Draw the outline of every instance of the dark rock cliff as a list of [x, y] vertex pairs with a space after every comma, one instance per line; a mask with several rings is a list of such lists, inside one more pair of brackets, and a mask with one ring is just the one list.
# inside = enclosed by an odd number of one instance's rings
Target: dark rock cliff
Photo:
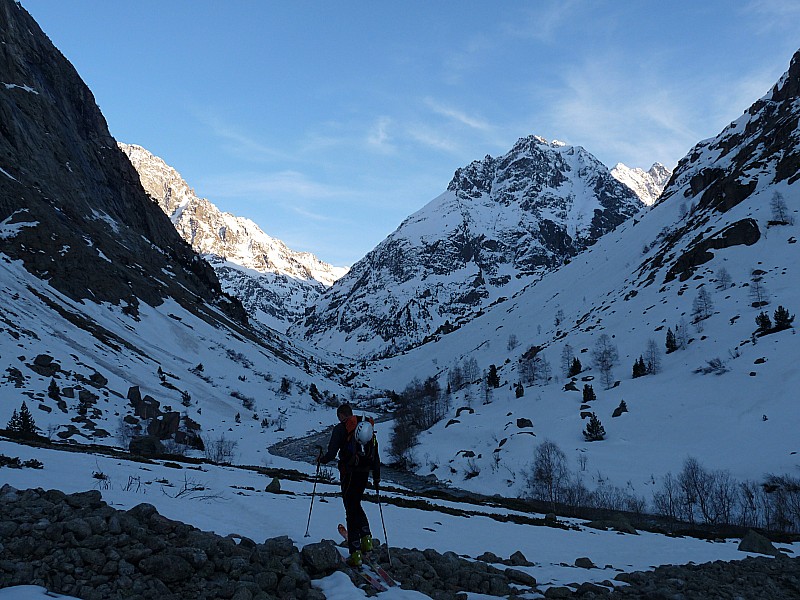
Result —
[[120, 305], [135, 316], [140, 301], [156, 306], [171, 296], [187, 308], [216, 301], [229, 312], [245, 318], [239, 306], [224, 297], [214, 272], [179, 236], [169, 220], [143, 190], [135, 170], [114, 141], [93, 96], [67, 59], [58, 51], [29, 14], [13, 0], [0, 0], [0, 170], [0, 221], [4, 230], [0, 238], [0, 253], [22, 261], [29, 272], [49, 282], [51, 286], [73, 299], [88, 299]]

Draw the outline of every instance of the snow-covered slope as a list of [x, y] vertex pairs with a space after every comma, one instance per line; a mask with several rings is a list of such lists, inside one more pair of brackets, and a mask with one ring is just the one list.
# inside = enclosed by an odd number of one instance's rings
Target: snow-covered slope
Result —
[[[40, 430], [52, 439], [124, 447], [135, 429], [145, 434], [152, 418], [166, 422], [173, 418], [181, 432], [195, 431], [207, 444], [225, 437], [235, 445], [233, 459], [249, 464], [260, 464], [265, 447], [290, 434], [296, 435], [329, 422], [329, 409], [323, 404], [324, 398], [344, 394], [347, 389], [325, 378], [329, 368], [310, 348], [296, 348], [280, 335], [265, 329], [244, 329], [218, 313], [216, 325], [198, 317], [169, 299], [157, 308], [142, 304], [136, 319], [109, 304], [80, 303], [65, 297], [25, 271], [17, 260], [0, 262], [0, 294], [5, 300], [0, 305], [0, 355], [3, 359], [3, 378], [0, 382], [0, 427], [26, 401]], [[144, 411], [138, 397], [150, 400], [151, 412]], [[313, 382], [321, 393], [315, 400], [309, 389]], [[1, 235], [10, 233], [3, 226]]]
[[120, 143], [120, 148], [124, 151], [139, 174], [143, 186], [170, 218], [178, 232], [199, 253], [205, 255], [216, 271], [225, 290], [241, 300], [250, 315], [278, 330], [285, 330], [290, 323], [304, 314], [307, 307], [313, 304], [325, 289], [347, 272], [347, 268], [333, 266], [320, 260], [311, 253], [292, 251], [281, 241], [266, 234], [251, 220], [223, 212], [208, 200], [199, 198], [177, 171], [159, 158], [140, 146]]
[[[565, 452], [570, 470], [590, 488], [614, 485], [650, 500], [668, 472], [677, 473], [688, 456], [694, 456], [709, 470], [727, 470], [738, 480], [762, 481], [766, 473], [797, 475], [800, 464], [800, 406], [795, 399], [800, 383], [800, 348], [793, 327], [763, 335], [757, 331], [756, 316], [766, 310], [771, 320], [780, 305], [792, 315], [800, 312], [800, 261], [797, 218], [800, 204], [800, 52], [780, 82], [718, 136], [697, 145], [680, 164], [658, 204], [608, 234], [570, 262], [455, 331], [397, 357], [374, 363], [366, 372], [374, 386], [398, 388], [396, 383], [435, 375], [444, 391], [449, 376], [468, 359], [476, 359], [480, 373], [497, 364], [501, 387], [487, 391], [482, 383], [452, 390], [445, 418], [420, 437], [421, 443], [414, 453], [419, 472], [481, 491], [514, 495], [523, 493], [535, 450], [543, 440], [553, 440]], [[593, 356], [602, 335], [619, 352], [607, 385]], [[658, 373], [632, 378], [633, 363], [646, 353], [653, 339], [659, 364]], [[597, 413], [608, 435], [604, 441], [587, 442], [582, 434], [590, 412]], [[533, 345], [550, 365], [550, 379], [541, 360], [535, 382], [522, 369]], [[666, 354], [667, 330], [687, 332], [684, 347]], [[561, 366], [565, 354], [581, 361], [584, 371], [568, 379]], [[593, 385], [598, 400], [582, 403], [582, 389]], [[524, 379], [524, 395], [517, 399], [513, 386]], [[611, 417], [624, 399], [630, 412]], [[775, 218], [782, 200], [784, 218]], [[705, 308], [697, 302], [707, 293]]]
[[397, 230], [354, 266], [348, 275], [337, 282], [321, 299], [309, 316], [291, 330], [316, 344], [352, 356], [392, 354], [424, 342], [437, 332], [445, 332], [470, 320], [488, 306], [514, 294], [533, 279], [564, 262], [639, 211], [642, 205], [634, 193], [611, 176], [607, 168], [583, 148], [570, 146], [533, 136], [520, 139], [510, 152], [498, 158], [489, 157], [458, 170], [445, 192], [405, 220]]
[[[123, 426], [173, 439], [178, 432], [193, 437], [258, 438], [260, 448], [293, 427], [303, 431], [313, 426], [308, 412], [346, 389], [326, 377], [331, 367], [311, 348], [299, 347], [267, 327], [249, 324], [241, 305], [224, 294], [213, 269], [192, 250], [140, 185], [137, 174], [114, 140], [90, 92], [72, 67], [19, 4], [1, 0], [0, 29], [3, 33], [0, 69], [11, 82], [36, 82], [37, 93], [0, 86], [0, 113], [5, 115], [0, 135], [4, 175], [0, 174], [0, 378], [0, 427], [4, 427], [25, 400], [40, 429], [55, 439], [125, 446], [114, 434]], [[245, 460], [258, 462], [258, 456], [247, 456]]]
[[631, 168], [619, 162], [611, 171], [612, 176], [635, 192], [642, 202], [648, 206], [652, 206], [657, 200], [667, 183], [672, 173], [672, 172], [663, 165], [659, 163], [654, 163], [648, 171], [638, 168]]

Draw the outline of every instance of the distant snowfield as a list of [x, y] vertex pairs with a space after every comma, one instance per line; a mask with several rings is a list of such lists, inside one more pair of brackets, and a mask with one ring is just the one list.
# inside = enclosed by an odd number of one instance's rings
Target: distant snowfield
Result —
[[[162, 515], [223, 536], [234, 533], [259, 541], [287, 534], [299, 547], [325, 539], [337, 539], [336, 524], [344, 519], [337, 485], [318, 483], [308, 538], [304, 537], [312, 491], [311, 482], [281, 481], [282, 490], [292, 493], [278, 495], [262, 492], [271, 479], [248, 470], [204, 465], [202, 470], [170, 468], [159, 463], [154, 465], [63, 451], [32, 448], [0, 440], [0, 454], [42, 461], [43, 470], [1, 468], [0, 482], [21, 489], [41, 487], [71, 493], [99, 488], [93, 473], [101, 472], [109, 476], [109, 489], [100, 489], [104, 500], [116, 509], [127, 510], [143, 502], [154, 505]], [[749, 555], [737, 550], [738, 539], [711, 543], [691, 538], [672, 538], [656, 534], [624, 535], [580, 527], [579, 531], [498, 522], [486, 516], [460, 517], [434, 511], [424, 511], [385, 504], [383, 509], [390, 546], [449, 551], [473, 558], [487, 551], [506, 558], [518, 550], [537, 566], [525, 568], [543, 586], [610, 580], [620, 571], [648, 570], [658, 565], [742, 559]], [[337, 573], [316, 583], [331, 598], [360, 598], [347, 577]], [[186, 482], [202, 485], [210, 499], [173, 498]], [[364, 503], [375, 534], [382, 538], [381, 522], [377, 505]], [[274, 457], [274, 466], [301, 470], [313, 476], [313, 466]], [[426, 597], [421, 594], [391, 589], [378, 596], [388, 600]], [[601, 568], [588, 570], [572, 566], [578, 557], [588, 557]], [[123, 491], [132, 477], [140, 479], [140, 492]], [[794, 554], [800, 552], [800, 543], [778, 546]], [[489, 514], [498, 510], [469, 505], [468, 510]], [[32, 591], [22, 598], [41, 598]]]

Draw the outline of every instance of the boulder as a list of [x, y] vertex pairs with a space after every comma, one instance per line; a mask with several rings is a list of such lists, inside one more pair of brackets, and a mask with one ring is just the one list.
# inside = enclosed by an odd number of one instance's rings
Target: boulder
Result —
[[509, 563], [513, 566], [532, 566], [534, 564], [527, 560], [527, 559], [521, 551], [515, 551], [509, 558]]
[[313, 579], [326, 576], [337, 570], [341, 563], [341, 556], [338, 550], [332, 541], [327, 540], [317, 543], [309, 544], [304, 547], [301, 552], [301, 557], [303, 565]]
[[273, 477], [272, 481], [266, 486], [265, 491], [271, 493], [278, 493], [281, 491], [281, 487], [279, 479], [277, 477]]
[[164, 453], [164, 448], [159, 439], [153, 436], [135, 436], [131, 441], [129, 445], [129, 453], [141, 456], [157, 456]]
[[749, 530], [740, 543], [738, 547], [739, 551], [755, 553], [773, 556], [777, 556], [781, 553], [766, 537], [753, 530]]
[[555, 586], [549, 588], [545, 591], [544, 596], [547, 599], [564, 599], [573, 597], [573, 591], [571, 588], [563, 586]]
[[531, 420], [527, 418], [518, 418], [516, 422], [517, 427], [520, 428], [529, 428], [533, 427], [533, 424]]
[[88, 381], [91, 386], [98, 388], [104, 388], [108, 383], [108, 379], [104, 376], [98, 372], [95, 372], [90, 376]]
[[50, 356], [45, 354], [41, 354], [36, 356], [32, 364], [27, 365], [31, 370], [44, 377], [52, 377], [61, 370], [59, 364]]
[[531, 575], [518, 569], [509, 568], [504, 571], [507, 578], [514, 583], [527, 586], [532, 588], [536, 587], [537, 583], [536, 579]]
[[638, 535], [638, 532], [625, 515], [621, 514], [615, 514], [607, 519], [597, 520], [585, 523], [585, 526], [595, 529], [604, 530], [611, 529], [615, 531], [634, 535]]
[[476, 557], [476, 560], [481, 561], [488, 563], [493, 563], [497, 564], [502, 562], [502, 559], [498, 556], [491, 552], [488, 551]]
[[180, 424], [180, 413], [172, 411], [165, 414], [161, 417], [151, 421], [148, 427], [148, 434], [162, 440], [174, 437], [178, 432]]

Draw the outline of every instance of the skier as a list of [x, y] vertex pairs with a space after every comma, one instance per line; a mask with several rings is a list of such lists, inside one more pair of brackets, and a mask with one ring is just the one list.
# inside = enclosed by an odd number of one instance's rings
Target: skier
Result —
[[362, 561], [362, 553], [372, 551], [373, 542], [369, 523], [361, 504], [371, 471], [373, 476], [374, 488], [378, 490], [380, 479], [380, 462], [377, 443], [372, 420], [354, 416], [352, 407], [346, 403], [339, 406], [337, 410], [338, 424], [334, 427], [326, 453], [319, 452], [318, 463], [325, 464], [333, 460], [338, 454], [342, 497], [346, 515], [346, 522], [348, 533], [348, 547], [350, 555], [346, 562], [352, 566], [360, 566]]

